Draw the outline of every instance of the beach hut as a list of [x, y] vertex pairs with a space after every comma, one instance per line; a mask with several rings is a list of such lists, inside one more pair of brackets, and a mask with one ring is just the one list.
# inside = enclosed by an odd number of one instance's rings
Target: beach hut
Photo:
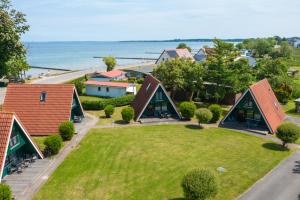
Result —
[[157, 79], [151, 75], [148, 75], [136, 96], [132, 104], [135, 111], [135, 120], [138, 121], [142, 118], [171, 118], [180, 119], [180, 116], [177, 110], [175, 105], [167, 93], [161, 82]]
[[266, 131], [271, 133], [275, 133], [278, 127], [282, 122], [285, 118], [285, 114], [282, 109], [270, 85], [266, 79], [257, 82], [248, 89], [231, 109], [222, 121], [221, 126], [238, 127], [244, 128], [261, 131]]
[[86, 90], [86, 95], [91, 96], [108, 97], [113, 98], [123, 96], [129, 94], [135, 95], [136, 93], [136, 85], [131, 83], [123, 82], [106, 81], [102, 81], [88, 80], [89, 81], [85, 82]]
[[20, 120], [14, 113], [8, 112], [0, 112], [0, 171], [1, 175], [0, 176], [0, 182], [2, 178], [11, 173], [16, 172], [21, 169], [23, 165], [27, 165], [30, 162], [36, 159], [43, 159], [43, 156], [41, 152], [31, 139], [27, 131], [23, 125]]
[[80, 121], [84, 116], [83, 109], [80, 102], [75, 86], [71, 84], [8, 84], [7, 90], [3, 106], [3, 111], [15, 112], [22, 122], [28, 131], [30, 135], [40, 136], [58, 134], [58, 128], [61, 122], [68, 121]]

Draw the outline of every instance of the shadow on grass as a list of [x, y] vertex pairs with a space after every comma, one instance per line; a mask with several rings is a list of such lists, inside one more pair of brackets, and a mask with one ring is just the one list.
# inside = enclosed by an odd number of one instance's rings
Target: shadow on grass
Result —
[[167, 200], [187, 200], [185, 198], [181, 197], [177, 198], [171, 198]]
[[276, 151], [288, 151], [288, 149], [284, 147], [280, 144], [274, 143], [264, 143], [262, 146], [267, 149], [273, 150]]
[[184, 126], [187, 128], [196, 130], [200, 130], [203, 128], [198, 125], [189, 124]]
[[116, 124], [125, 125], [130, 124], [122, 120], [117, 120], [113, 122]]

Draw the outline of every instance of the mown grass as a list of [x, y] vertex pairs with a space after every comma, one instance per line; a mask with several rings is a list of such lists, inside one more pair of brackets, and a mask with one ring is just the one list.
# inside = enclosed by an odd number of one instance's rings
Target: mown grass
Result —
[[[113, 200], [130, 199], [142, 200], [173, 199], [182, 198], [183, 194], [180, 185], [182, 178], [188, 171], [197, 168], [207, 168], [214, 172], [219, 184], [219, 192], [215, 199], [220, 200], [230, 200], [235, 198], [268, 172], [283, 159], [292, 153], [289, 151], [283, 151], [279, 145], [269, 141], [230, 130], [218, 128], [200, 129], [196, 126], [172, 125], [127, 127], [108, 129], [92, 129], [80, 144], [65, 160], [57, 169], [34, 198], [35, 200], [70, 199], [76, 200], [87, 199], [109, 199]], [[215, 170], [221, 166], [226, 169], [226, 173], [220, 173]]]
[[98, 117], [99, 118], [99, 122], [98, 120], [97, 125], [110, 125], [114, 123], [120, 123], [122, 121], [122, 117], [121, 112], [123, 108], [127, 107], [128, 106], [123, 106], [121, 107], [115, 107], [114, 114], [110, 117], [112, 118], [106, 118], [104, 110], [98, 111], [86, 111], [89, 113], [93, 115]]
[[292, 58], [289, 62], [289, 66], [293, 67], [294, 68], [300, 68], [300, 48], [293, 48], [292, 57]]

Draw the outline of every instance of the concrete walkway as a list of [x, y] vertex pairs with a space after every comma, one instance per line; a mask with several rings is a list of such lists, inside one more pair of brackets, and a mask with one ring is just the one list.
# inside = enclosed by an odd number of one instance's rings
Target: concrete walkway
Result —
[[300, 149], [297, 152], [283, 161], [275, 168], [269, 173], [259, 181], [251, 187], [251, 188], [238, 198], [238, 200], [300, 200]]
[[[61, 150], [59, 154], [55, 156], [50, 159], [39, 160], [36, 165], [40, 168], [36, 171], [33, 171], [35, 166], [34, 165], [26, 171], [26, 170], [21, 174], [15, 174], [12, 178], [8, 177], [7, 183], [11, 186], [14, 196], [16, 200], [28, 200], [32, 199], [35, 194], [47, 180], [49, 177], [63, 161], [71, 151], [75, 148], [88, 132], [90, 128], [94, 127], [98, 120], [98, 118], [89, 114], [85, 114], [86, 117], [81, 124], [75, 124], [77, 133], [67, 145]], [[31, 174], [35, 172], [34, 176]]]

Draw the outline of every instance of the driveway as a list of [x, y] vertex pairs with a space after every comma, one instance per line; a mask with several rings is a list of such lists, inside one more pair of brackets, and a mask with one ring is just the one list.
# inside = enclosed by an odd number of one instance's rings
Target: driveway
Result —
[[245, 193], [238, 199], [241, 200], [300, 200], [300, 149], [297, 152], [283, 161], [275, 168], [268, 174], [259, 181], [254, 185]]

